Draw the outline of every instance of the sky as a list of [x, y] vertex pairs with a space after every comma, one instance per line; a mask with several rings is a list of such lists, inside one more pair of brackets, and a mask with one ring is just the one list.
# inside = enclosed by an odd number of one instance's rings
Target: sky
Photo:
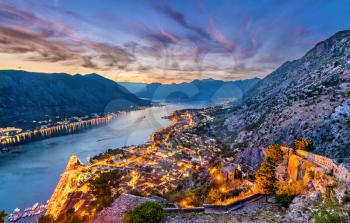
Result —
[[0, 0], [0, 69], [18, 69], [38, 72], [79, 74], [96, 73], [116, 81], [173, 83], [210, 78], [225, 80], [234, 80], [265, 76], [286, 61], [300, 58], [318, 42], [324, 40], [338, 31], [350, 29], [350, 0], [295, 0], [291, 1], [279, 0], [240, 1], [236, 0], [185, 1], [127, 0]]

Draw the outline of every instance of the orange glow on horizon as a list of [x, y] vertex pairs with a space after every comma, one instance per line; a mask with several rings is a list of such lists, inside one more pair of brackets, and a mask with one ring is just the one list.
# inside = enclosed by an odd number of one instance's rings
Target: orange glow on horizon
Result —
[[[6, 54], [0, 53], [0, 70], [22, 70], [31, 72], [48, 73], [66, 73], [72, 75], [79, 74], [83, 75], [87, 74], [96, 73], [104, 77], [117, 82], [127, 82], [150, 83], [159, 82], [157, 83], [167, 84], [187, 82], [197, 79], [204, 79], [212, 77], [218, 80], [228, 81], [227, 79], [217, 76], [217, 72], [211, 71], [206, 72], [206, 76], [197, 72], [191, 71], [186, 75], [179, 75], [179, 71], [166, 71], [166, 73], [162, 70], [157, 70], [144, 72], [140, 72], [135, 70], [120, 70], [116, 69], [106, 70], [98, 70], [90, 68], [86, 68], [76, 65], [69, 65], [57, 62], [55, 63], [42, 61], [38, 62], [24, 60], [21, 56], [17, 55]], [[242, 75], [236, 74], [241, 78], [233, 78], [232, 80], [242, 79]], [[235, 75], [231, 76], [235, 77]]]

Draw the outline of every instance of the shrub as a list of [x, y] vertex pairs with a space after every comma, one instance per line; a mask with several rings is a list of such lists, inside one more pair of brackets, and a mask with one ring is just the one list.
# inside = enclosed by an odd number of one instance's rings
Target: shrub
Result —
[[5, 221], [5, 219], [7, 215], [3, 209], [1, 212], [0, 210], [0, 223], [6, 222]]
[[164, 212], [162, 206], [155, 202], [146, 202], [137, 206], [127, 214], [123, 221], [125, 223], [157, 223], [164, 222]]
[[276, 164], [276, 166], [283, 161], [283, 151], [281, 150], [281, 146], [277, 144], [272, 144], [266, 149], [265, 156], [266, 158], [270, 157], [269, 158], [273, 159], [273, 160]]
[[290, 196], [296, 196], [302, 194], [304, 190], [304, 185], [302, 180], [298, 181], [296, 181], [289, 183], [285, 183], [279, 184], [278, 190], [277, 190], [276, 194], [286, 194]]
[[310, 180], [311, 178], [311, 180], [315, 179], [315, 172], [311, 170], [310, 169], [307, 173]]
[[278, 190], [276, 192], [277, 198], [276, 196], [277, 202], [278, 202], [282, 204], [284, 206], [289, 206], [290, 202], [291, 203], [295, 196], [297, 196], [303, 193], [304, 189], [304, 186], [302, 181], [294, 181], [296, 182], [287, 183], [283, 183], [279, 184]]
[[206, 202], [211, 203], [215, 203], [222, 200], [222, 194], [219, 189], [212, 188], [209, 192], [207, 197]]
[[281, 194], [276, 196], [276, 201], [282, 205], [282, 206], [287, 207], [291, 204], [295, 196], [290, 196], [286, 194]]
[[324, 208], [322, 208], [318, 210], [313, 214], [313, 219], [315, 223], [340, 223], [345, 222], [345, 218], [338, 213]]
[[168, 195], [170, 201], [180, 204], [181, 207], [191, 207], [200, 206], [202, 201], [201, 200], [194, 189], [190, 190], [182, 190], [172, 194]]
[[293, 141], [293, 146], [295, 150], [298, 150], [311, 151], [315, 149], [314, 145], [312, 140], [307, 138], [298, 138]]
[[111, 190], [119, 185], [120, 180], [122, 176], [122, 172], [118, 170], [112, 170], [107, 172], [101, 173], [97, 178], [89, 180], [89, 189], [91, 193], [95, 196], [96, 200], [93, 201], [92, 204], [98, 212], [99, 211], [101, 210], [105, 207], [107, 207], [111, 205], [115, 199], [119, 194], [113, 195]]

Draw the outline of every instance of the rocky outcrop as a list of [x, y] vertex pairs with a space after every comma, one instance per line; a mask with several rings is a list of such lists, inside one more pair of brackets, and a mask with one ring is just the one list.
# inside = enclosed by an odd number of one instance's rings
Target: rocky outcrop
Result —
[[139, 204], [142, 203], [150, 201], [156, 201], [155, 199], [136, 196], [128, 194], [123, 194], [115, 200], [111, 206], [103, 209], [90, 223], [122, 223], [124, 218], [129, 211], [130, 211]]
[[[54, 217], [57, 217], [62, 211], [70, 206], [67, 201], [67, 197], [69, 196], [71, 192], [73, 192], [76, 187], [76, 184], [74, 180], [77, 178], [77, 174], [76, 170], [77, 170], [82, 167], [82, 163], [76, 155], [72, 155], [69, 160], [66, 167], [64, 172], [61, 176], [60, 180], [55, 189], [49, 201], [47, 210], [46, 215], [50, 215]], [[77, 198], [81, 200], [81, 197]], [[76, 195], [75, 198], [76, 200]]]
[[260, 204], [244, 208], [236, 211], [225, 213], [208, 214], [204, 213], [179, 213], [166, 216], [166, 223], [225, 223], [223, 222], [232, 223], [255, 223], [278, 222], [283, 222], [285, 214], [285, 210], [276, 204], [266, 203], [265, 202]]
[[294, 198], [292, 204], [291, 203], [287, 212], [286, 217], [287, 222], [294, 223], [299, 223], [310, 222], [312, 216], [312, 212], [307, 208], [310, 207], [314, 206], [317, 204], [321, 201], [321, 193], [319, 192], [315, 192], [309, 195], [298, 196]]
[[305, 161], [304, 159], [296, 155], [291, 155], [288, 160], [288, 174], [290, 179], [294, 181], [301, 180], [303, 177], [305, 173], [305, 169], [302, 168], [302, 166]]

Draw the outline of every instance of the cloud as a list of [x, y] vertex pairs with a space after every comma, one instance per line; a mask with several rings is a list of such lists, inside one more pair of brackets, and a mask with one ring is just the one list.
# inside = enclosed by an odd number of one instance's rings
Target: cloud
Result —
[[53, 22], [41, 18], [35, 14], [21, 10], [10, 5], [0, 4], [0, 53], [19, 54], [24, 60], [40, 62], [63, 62], [67, 64], [74, 64], [82, 67], [103, 70], [114, 68], [123, 69], [130, 63], [134, 62], [134, 56], [122, 47], [115, 45], [104, 43], [96, 42], [83, 37], [74, 29], [66, 25]]
[[[228, 2], [223, 6], [205, 2], [199, 0], [192, 4], [191, 11], [178, 9], [188, 7], [187, 3], [170, 3], [160, 3], [150, 0], [151, 7], [142, 2], [136, 7], [132, 4], [114, 8], [117, 4], [107, 3], [96, 7], [88, 2], [82, 13], [77, 7], [68, 7], [77, 3], [56, 4], [44, 2], [30, 1], [20, 4], [10, 0], [4, 0], [0, 5], [0, 57], [8, 61], [12, 57], [5, 54], [14, 54], [17, 60], [34, 62], [19, 64], [26, 69], [32, 65], [39, 71], [41, 62], [55, 63], [54, 69], [63, 69], [68, 72], [98, 72], [104, 75], [112, 75], [111, 72], [141, 79], [143, 74], [149, 81], [153, 78], [162, 82], [171, 81], [191, 80], [191, 78], [211, 77], [226, 79], [247, 76], [262, 76], [267, 74], [285, 60], [298, 58], [302, 52], [310, 47], [321, 37], [305, 23], [299, 24], [293, 17], [304, 18], [300, 10], [303, 6], [289, 7], [292, 5], [271, 6], [264, 4], [233, 4]], [[129, 6], [134, 13], [125, 12]], [[266, 11], [270, 6], [279, 9]], [[36, 7], [24, 7], [32, 4]], [[191, 18], [200, 18], [201, 22]], [[138, 12], [145, 13], [139, 17]], [[41, 71], [47, 71], [45, 66]]]
[[181, 13], [165, 5], [159, 5], [153, 2], [151, 2], [151, 5], [154, 9], [170, 18], [177, 23], [183, 27], [194, 32], [199, 35], [209, 40], [211, 38], [210, 37], [206, 31], [200, 27], [190, 24], [189, 24], [185, 18], [184, 14]]
[[136, 32], [138, 36], [140, 36], [143, 40], [147, 41], [150, 45], [154, 45], [158, 47], [166, 47], [173, 44], [177, 44], [181, 41], [179, 37], [175, 34], [169, 32], [162, 28], [157, 30], [149, 28], [150, 27], [144, 26], [139, 27], [135, 28], [135, 26], [131, 32]]
[[234, 43], [225, 36], [219, 29], [212, 18], [210, 21], [209, 27], [205, 28], [189, 23], [184, 14], [166, 5], [161, 5], [154, 3], [156, 2], [151, 1], [151, 6], [158, 12], [164, 15], [175, 22], [183, 28], [191, 32], [187, 34], [189, 35], [182, 37], [188, 41], [192, 41], [196, 43], [199, 50], [199, 52], [221, 52], [232, 53], [234, 50]]

